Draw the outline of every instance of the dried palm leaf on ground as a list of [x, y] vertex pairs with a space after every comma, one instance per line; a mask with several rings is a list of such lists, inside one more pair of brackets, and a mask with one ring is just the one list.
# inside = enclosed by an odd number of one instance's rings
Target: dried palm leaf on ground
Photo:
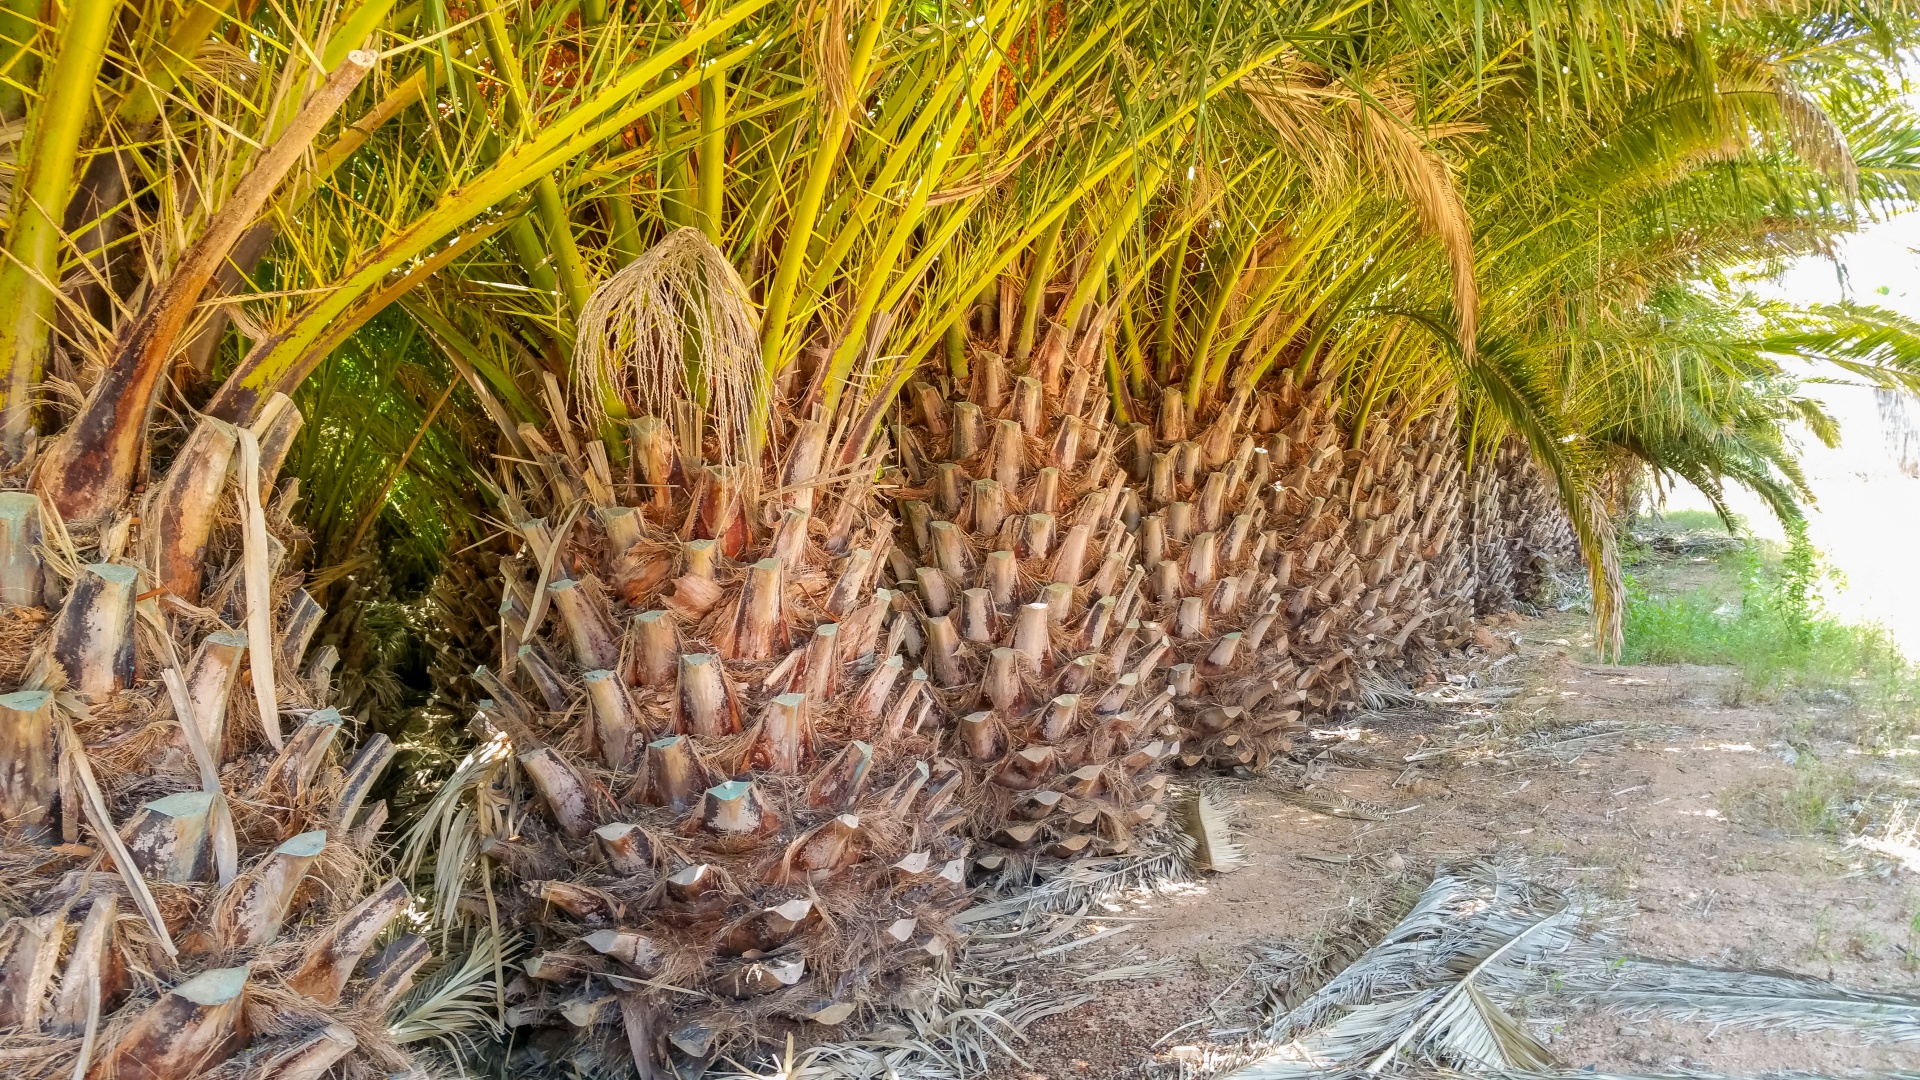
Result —
[[1384, 673], [1376, 671], [1364, 674], [1359, 681], [1361, 701], [1366, 709], [1376, 711], [1394, 708], [1416, 708], [1430, 705], [1430, 700], [1416, 693], [1409, 687]]
[[1409, 1061], [1439, 1061], [1476, 1069], [1539, 1069], [1552, 1063], [1538, 1043], [1496, 1003], [1497, 995], [1541, 959], [1569, 946], [1579, 925], [1580, 912], [1555, 892], [1531, 884], [1512, 869], [1480, 865], [1460, 870], [1441, 870], [1407, 915], [1372, 949], [1358, 957], [1300, 1004], [1273, 1018], [1264, 1033], [1270, 1049], [1230, 1075], [1247, 1080], [1381, 1072]]
[[[1226, 1075], [1245, 1080], [1300, 1076], [1429, 1075], [1436, 1069], [1477, 1076], [1564, 1076], [1519, 1016], [1558, 1018], [1596, 1007], [1637, 1019], [1661, 1017], [1677, 1022], [1796, 1031], [1846, 1031], [1868, 1041], [1920, 1040], [1920, 997], [1846, 990], [1824, 981], [1782, 972], [1723, 969], [1620, 955], [1609, 934], [1619, 912], [1614, 906], [1579, 892], [1565, 894], [1532, 880], [1523, 864], [1509, 862], [1440, 869], [1409, 912], [1378, 941], [1303, 997], [1300, 971], [1324, 966], [1306, 953], [1291, 949], [1270, 954], [1261, 971], [1277, 1006], [1258, 1043], [1239, 1049], [1238, 1067]], [[1217, 1046], [1219, 1062], [1234, 1060], [1235, 1051]]]
[[1564, 1007], [1598, 1007], [1635, 1019], [1657, 1017], [1683, 1023], [1697, 1023], [1719, 1028], [1763, 1028], [1775, 1032], [1848, 1031], [1868, 1042], [1920, 1042], [1920, 996], [1853, 991], [1821, 980], [1779, 971], [1726, 969], [1632, 957], [1610, 957], [1588, 945], [1560, 964], [1552, 988], [1543, 992], [1552, 1004]]
[[1241, 868], [1246, 860], [1245, 852], [1230, 837], [1230, 809], [1211, 792], [1202, 790], [1185, 804], [1185, 827], [1195, 846], [1195, 864], [1198, 868], [1221, 873], [1228, 873]]
[[[1012, 917], [1021, 927], [1057, 914], [1081, 914], [1132, 891], [1156, 892], [1165, 887], [1191, 880], [1193, 868], [1193, 840], [1183, 832], [1162, 832], [1147, 837], [1142, 844], [1143, 850], [1124, 857], [1084, 860], [1048, 867], [1033, 880], [991, 883], [1011, 895], [974, 905], [953, 918], [954, 925], [970, 927]], [[980, 937], [980, 931], [968, 931], [972, 937]]]
[[1372, 821], [1385, 821], [1388, 816], [1387, 812], [1331, 789], [1315, 789], [1309, 790], [1287, 789], [1276, 793], [1285, 801], [1316, 813], [1327, 816]]
[[1097, 982], [1143, 980], [1161, 980], [1180, 973], [1188, 965], [1188, 960], [1180, 957], [1164, 957], [1158, 959], [1104, 969], [1081, 977], [1077, 981], [1083, 984]]
[[791, 1046], [764, 1071], [744, 1069], [710, 1074], [721, 1080], [955, 1080], [990, 1074], [1001, 1061], [1009, 1059], [1026, 1066], [1018, 1051], [1028, 1027], [1043, 1018], [1073, 1009], [1090, 1000], [1084, 996], [1053, 998], [1022, 989], [1019, 984], [952, 972], [928, 978], [898, 994], [899, 1010], [887, 1016], [895, 1022], [854, 1040], [824, 1043], [796, 1053]]
[[1498, 704], [1523, 693], [1525, 688], [1518, 685], [1497, 686], [1444, 685], [1425, 691], [1421, 691], [1417, 696], [1423, 701], [1452, 706], [1463, 705], [1481, 705]]

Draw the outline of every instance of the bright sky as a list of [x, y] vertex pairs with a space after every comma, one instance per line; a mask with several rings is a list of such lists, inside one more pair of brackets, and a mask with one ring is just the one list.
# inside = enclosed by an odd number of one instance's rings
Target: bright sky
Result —
[[[1910, 657], [1920, 657], [1920, 478], [1903, 473], [1872, 389], [1859, 385], [1806, 385], [1804, 391], [1824, 402], [1841, 427], [1842, 446], [1831, 450], [1803, 431], [1803, 463], [1819, 503], [1809, 513], [1809, 537], [1844, 579], [1844, 586], [1829, 591], [1829, 609], [1853, 622], [1877, 622], [1892, 631]], [[1909, 215], [1869, 227], [1843, 243], [1839, 267], [1823, 257], [1799, 260], [1778, 281], [1756, 290], [1800, 304], [1847, 299], [1886, 307], [1920, 319], [1920, 215]], [[1779, 540], [1782, 531], [1760, 501], [1743, 490], [1730, 490], [1729, 502], [1760, 536]], [[1669, 498], [1669, 508], [1709, 508], [1704, 496], [1688, 487]], [[1920, 425], [1920, 400], [1905, 401], [1906, 415]], [[1838, 372], [1809, 372], [1835, 378]]]

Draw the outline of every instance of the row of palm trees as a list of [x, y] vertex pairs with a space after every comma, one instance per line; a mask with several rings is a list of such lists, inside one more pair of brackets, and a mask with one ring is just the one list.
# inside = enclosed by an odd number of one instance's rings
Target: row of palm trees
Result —
[[[19, 463], [37, 430], [68, 435], [46, 450], [41, 483], [72, 521], [99, 521], [122, 503], [142, 463], [155, 398], [241, 421], [273, 392], [296, 392], [377, 317], [397, 307], [441, 389], [463, 382], [435, 418], [479, 411], [507, 429], [545, 414], [540, 374], [595, 381], [596, 406], [623, 412], [622, 390], [572, 364], [576, 321], [594, 288], [672, 228], [694, 224], [725, 252], [759, 303], [759, 365], [777, 380], [810, 348], [827, 350], [826, 405], [853, 385], [901, 385], [918, 364], [965, 364], [944, 347], [979, 308], [1019, 307], [1008, 351], [1024, 359], [1048, 318], [1079, 328], [1101, 311], [1118, 414], [1152, 410], [1158, 387], [1177, 387], [1192, 410], [1287, 366], [1340, 371], [1381, 401], [1403, 391], [1434, 402], [1453, 387], [1483, 440], [1514, 428], [1576, 438], [1550, 467], [1577, 497], [1616, 448], [1708, 480], [1737, 459], [1656, 449], [1710, 443], [1697, 428], [1746, 372], [1704, 359], [1654, 311], [1731, 268], [1809, 251], [1911, 195], [1913, 149], [1902, 103], [1882, 76], [1906, 33], [1897, 5], [1825, 5], [1721, 18], [1713, 6], [1553, 12], [1498, 7], [1298, 6], [1233, 14], [1184, 4], [788, 7], [749, 2], [699, 12], [606, 3], [226, 4], [37, 5], [21, 0], [10, 75], [21, 139], [8, 235], [5, 453]], [[431, 504], [486, 447], [402, 473], [398, 504], [441, 519]], [[1861, 338], [1860, 313], [1799, 313], [1795, 332]], [[391, 422], [359, 464], [377, 474], [415, 440]], [[745, 454], [762, 439], [750, 420], [714, 413]], [[313, 509], [355, 520], [381, 509], [366, 498]], [[440, 394], [388, 384], [421, 419]], [[1720, 324], [1723, 340], [1753, 343], [1773, 328]], [[393, 417], [343, 410], [329, 433]]]
[[[393, 1072], [414, 1042], [468, 1014], [432, 995], [391, 1028], [379, 1022], [428, 952], [363, 865], [386, 849], [364, 796], [394, 751], [377, 736], [326, 768], [336, 633], [308, 650], [322, 601], [349, 605], [371, 579], [525, 547], [542, 586], [560, 580], [523, 503], [579, 515], [575, 489], [641, 461], [660, 437], [754, 493], [782, 497], [799, 423], [821, 419], [838, 483], [914, 439], [916, 381], [966, 387], [979, 367], [1103, 372], [1101, 416], [1194, 437], [1313, 386], [1357, 456], [1380, 416], [1479, 456], [1521, 443], [1556, 492], [1588, 561], [1600, 628], [1618, 642], [1611, 518], [1637, 470], [1753, 486], [1789, 517], [1807, 495], [1792, 461], [1791, 424], [1831, 427], [1782, 374], [1779, 356], [1824, 358], [1861, 377], [1904, 386], [1920, 359], [1920, 329], [1872, 308], [1761, 306], [1740, 292], [1740, 274], [1810, 252], [1920, 196], [1920, 132], [1895, 71], [1918, 31], [1895, 0], [1724, 8], [1720, 3], [1087, 2], [523, 0], [4, 0], [0, 5], [0, 126], [11, 152], [0, 285], [0, 494], [34, 492], [8, 550], [44, 550], [0, 630], [43, 656], [0, 689], [63, 696], [2, 704], [35, 719], [31, 744], [118, 762], [81, 815], [69, 777], [56, 827], [71, 846], [113, 821], [181, 833], [149, 807], [190, 781], [218, 865], [127, 889], [156, 955], [198, 987], [189, 1047], [115, 1013], [125, 981], [50, 1028], [36, 1006], [0, 999], [49, 1074], [82, 1057], [181, 1077], [239, 1028], [210, 1001], [238, 1001], [235, 972], [276, 948], [260, 884], [299, 860], [334, 887], [309, 963], [377, 915], [383, 950], [320, 1041], [274, 1051], [284, 1076], [355, 1057]], [[0, 965], [26, 964], [45, 990], [74, 927], [9, 894]], [[459, 596], [439, 608], [461, 640], [507, 638]], [[7, 859], [45, 866], [37, 833], [8, 838]], [[494, 976], [484, 959], [450, 967], [461, 986]], [[72, 644], [125, 619], [113, 650]], [[523, 470], [550, 466], [537, 500]]]

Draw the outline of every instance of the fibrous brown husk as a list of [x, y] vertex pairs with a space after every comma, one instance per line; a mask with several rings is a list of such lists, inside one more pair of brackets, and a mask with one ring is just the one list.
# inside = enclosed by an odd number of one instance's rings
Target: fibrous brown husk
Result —
[[[383, 880], [374, 841], [385, 807], [357, 801], [390, 752], [353, 745], [348, 726], [323, 709], [331, 689], [303, 676], [304, 642], [287, 638], [303, 579], [285, 555], [305, 546], [281, 506], [269, 506], [267, 550], [245, 540], [237, 493], [241, 469], [229, 468], [212, 497], [199, 596], [192, 604], [152, 585], [152, 556], [164, 541], [142, 524], [194, 518], [136, 506], [97, 530], [48, 529], [71, 547], [44, 567], [70, 587], [48, 590], [71, 608], [85, 593], [70, 584], [86, 563], [132, 567], [133, 606], [105, 620], [31, 607], [0, 609], [0, 691], [18, 703], [52, 692], [57, 785], [42, 793], [51, 825], [43, 833], [0, 824], [1, 934], [41, 929], [37, 958], [13, 950], [0, 959], [8, 985], [23, 987], [38, 1005], [0, 1021], [0, 1055], [12, 1076], [72, 1075], [84, 1046], [92, 1076], [252, 1075], [281, 1054], [324, 1032], [346, 1076], [388, 1075], [413, 1068], [413, 1058], [387, 1034], [389, 1000], [371, 1001], [358, 981], [336, 1001], [320, 1005], [285, 986], [323, 932]], [[240, 634], [247, 612], [244, 565], [250, 552], [267, 573], [272, 657], [242, 656], [238, 670], [197, 682], [203, 643], [214, 633]], [[84, 694], [68, 690], [86, 682], [73, 657], [106, 656], [87, 641], [121, 641], [133, 675], [123, 688]], [[300, 756], [291, 759], [274, 746], [255, 702], [248, 664], [272, 663], [279, 716], [273, 728]], [[79, 928], [92, 910], [112, 901], [101, 963], [81, 963]], [[195, 1004], [182, 996], [238, 989], [230, 1005]], [[268, 425], [292, 404], [276, 397], [257, 426]], [[302, 741], [294, 736], [311, 720], [326, 737]], [[146, 502], [175, 496], [158, 484]]]

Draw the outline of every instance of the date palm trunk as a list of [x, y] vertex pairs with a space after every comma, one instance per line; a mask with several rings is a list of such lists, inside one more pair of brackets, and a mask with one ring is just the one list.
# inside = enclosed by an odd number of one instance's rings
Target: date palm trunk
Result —
[[[1177, 387], [1167, 386], [1136, 423], [1107, 423], [1103, 319], [1077, 340], [1040, 348], [1031, 365], [1016, 365], [992, 351], [1000, 336], [987, 331], [971, 348], [966, 386], [932, 371], [907, 386], [902, 406], [910, 421], [897, 436], [909, 482], [895, 508], [901, 520], [895, 571], [915, 576], [914, 598], [938, 617], [950, 606], [963, 644], [956, 678], [977, 678], [976, 649], [1019, 649], [1022, 620], [1046, 606], [1053, 654], [1018, 658], [1039, 675], [1088, 680], [1103, 701], [1070, 727], [1052, 723], [1049, 702], [1025, 698], [995, 706], [992, 727], [1031, 732], [1066, 761], [1098, 760], [1075, 740], [1130, 749], [1101, 724], [1100, 713], [1119, 704], [1118, 682], [1131, 674], [1130, 700], [1152, 702], [1139, 734], [1156, 738], [1169, 767], [1262, 770], [1303, 731], [1332, 724], [1361, 704], [1369, 680], [1422, 678], [1440, 652], [1470, 643], [1475, 616], [1514, 608], [1547, 563], [1578, 558], [1563, 511], [1522, 446], [1483, 451], [1470, 474], [1460, 436], [1446, 407], [1415, 417], [1401, 404], [1352, 418], [1330, 380], [1299, 387], [1284, 369], [1270, 391], [1237, 394], [1195, 417]], [[1050, 815], [1027, 843], [1070, 843], [1079, 821]]]
[[[5, 626], [26, 632], [27, 666], [1, 693], [0, 854], [14, 877], [0, 943], [0, 1044], [25, 1076], [71, 1074], [80, 1055], [88, 1076], [198, 1077], [243, 1052], [278, 1077], [312, 1076], [346, 1058], [389, 1071], [408, 1067], [409, 1055], [384, 1035], [386, 1013], [428, 956], [423, 943], [395, 923], [411, 898], [400, 882], [376, 872], [387, 804], [370, 796], [396, 749], [383, 735], [356, 742], [347, 719], [329, 706], [331, 662], [307, 647], [322, 614], [284, 554], [301, 542], [287, 515], [296, 486], [274, 483], [300, 414], [279, 397], [250, 430], [204, 418], [151, 492], [103, 528], [69, 528], [46, 498], [22, 490], [0, 493], [6, 552]], [[257, 1032], [248, 1026], [259, 1001], [271, 1003], [273, 1022]]]
[[[771, 421], [781, 450], [752, 465], [711, 463], [655, 416], [631, 421], [632, 459], [616, 465], [564, 426], [521, 432], [539, 460], [499, 478], [521, 551], [500, 563], [500, 657], [476, 672], [482, 726], [498, 748], [497, 773], [473, 789], [486, 811], [474, 842], [484, 857], [458, 903], [472, 919], [530, 930], [532, 955], [505, 988], [506, 1020], [520, 1042], [540, 1043], [544, 1029], [567, 1035], [567, 1055], [581, 1068], [616, 1068], [630, 1057], [647, 1076], [679, 1058], [711, 1059], [740, 1020], [844, 1019], [862, 992], [910, 967], [945, 962], [955, 935], [945, 920], [968, 899], [964, 857], [985, 778], [945, 744], [944, 712], [924, 670], [900, 652], [910, 618], [887, 570], [894, 525], [873, 493], [879, 455], [834, 468], [827, 421], [793, 419], [782, 406]], [[765, 467], [754, 499], [739, 470]], [[658, 990], [665, 985], [701, 987], [696, 998]]]
[[[333, 1067], [405, 1072], [413, 1059], [388, 1032], [387, 1015], [429, 955], [396, 921], [412, 898], [399, 882], [376, 871], [387, 805], [372, 795], [396, 749], [382, 735], [360, 740], [330, 704], [332, 660], [307, 648], [322, 615], [290, 553], [306, 545], [291, 517], [298, 486], [277, 481], [303, 416], [285, 395], [272, 394], [243, 426], [187, 412], [155, 433], [151, 395], [216, 270], [376, 58], [353, 50], [312, 93], [287, 97], [287, 123], [252, 156], [235, 159], [233, 183], [173, 258], [151, 260], [124, 319], [107, 327], [104, 369], [75, 419], [47, 445], [35, 441], [28, 406], [54, 329], [48, 281], [58, 277], [64, 239], [54, 224], [73, 193], [77, 146], [100, 123], [87, 112], [118, 4], [60, 4], [59, 49], [27, 122], [35, 134], [23, 211], [10, 222], [9, 332], [0, 349], [7, 370], [5, 451], [14, 472], [0, 498], [0, 615], [11, 655], [0, 689], [0, 859], [10, 876], [0, 927], [0, 1052], [19, 1074], [184, 1080], [217, 1072], [237, 1058], [270, 1077], [314, 1077]], [[207, 4], [173, 29], [195, 46], [221, 11]]]

